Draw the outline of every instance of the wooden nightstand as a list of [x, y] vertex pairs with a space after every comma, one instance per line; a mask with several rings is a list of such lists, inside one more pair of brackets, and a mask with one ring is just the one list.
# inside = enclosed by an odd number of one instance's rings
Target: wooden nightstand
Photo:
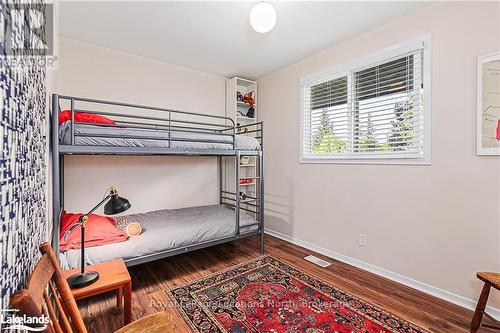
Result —
[[[130, 276], [123, 260], [122, 259], [118, 259], [84, 267], [87, 270], [93, 270], [99, 272], [99, 280], [87, 287], [71, 289], [74, 297], [77, 300], [83, 299], [111, 291], [117, 290], [117, 307], [121, 308], [123, 303], [124, 311], [124, 325], [131, 323], [131, 300], [132, 284]], [[79, 268], [70, 270], [64, 271], [64, 275], [66, 278], [74, 274], [79, 272]]]

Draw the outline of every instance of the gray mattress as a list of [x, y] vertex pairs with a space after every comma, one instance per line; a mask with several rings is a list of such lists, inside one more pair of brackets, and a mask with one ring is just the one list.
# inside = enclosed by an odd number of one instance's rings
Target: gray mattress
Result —
[[[114, 135], [119, 137], [75, 136], [75, 145], [88, 146], [138, 147], [163, 148], [190, 149], [232, 149], [232, 136], [200, 133], [191, 133], [175, 131], [171, 131], [171, 137], [174, 138], [196, 140], [209, 140], [224, 141], [220, 143], [156, 140], [154, 139], [169, 139], [169, 134], [165, 131], [161, 131], [125, 128], [121, 127], [112, 127], [98, 126], [83, 124], [75, 124], [75, 134], [108, 135]], [[256, 138], [245, 135], [236, 135], [236, 149], [243, 150], [260, 150], [260, 144]], [[60, 143], [70, 145], [71, 143], [71, 122], [66, 122], [59, 127], [59, 135]], [[140, 136], [145, 138], [138, 139], [126, 138], [132, 136]]]
[[[167, 250], [234, 235], [236, 230], [234, 210], [221, 205], [213, 205], [167, 210], [161, 210], [145, 213], [128, 215], [129, 220], [138, 222], [142, 225], [143, 231], [139, 236], [132, 237], [123, 242], [92, 247], [86, 247], [85, 252], [85, 258], [86, 264], [92, 264], [119, 258], [126, 260], [156, 253]], [[74, 249], [60, 253], [61, 264], [64, 269], [79, 267], [80, 263], [80, 249]], [[257, 222], [251, 215], [240, 213], [240, 227]], [[242, 234], [259, 229], [257, 225], [240, 228]]]

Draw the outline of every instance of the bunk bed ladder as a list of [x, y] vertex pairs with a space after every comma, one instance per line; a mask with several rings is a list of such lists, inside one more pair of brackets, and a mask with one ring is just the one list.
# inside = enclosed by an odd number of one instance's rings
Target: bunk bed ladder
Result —
[[235, 155], [235, 201], [235, 209], [236, 231], [237, 238], [240, 234], [240, 198], [240, 160], [241, 152], [238, 150], [236, 150]]
[[[264, 237], [265, 230], [264, 229], [264, 167], [263, 150], [259, 151], [256, 157], [258, 159], [258, 163], [256, 163], [257, 168], [257, 176], [253, 177], [244, 177], [247, 178], [252, 178], [258, 182], [258, 187], [256, 193], [256, 197], [251, 197], [251, 202], [255, 202], [255, 204], [251, 204], [248, 200], [241, 202], [240, 192], [241, 193], [240, 181], [241, 169], [240, 158], [246, 154], [238, 150], [235, 153], [235, 180], [234, 207], [235, 211], [236, 235], [237, 239], [241, 233], [241, 228], [257, 225], [258, 227], [260, 237], [259, 244], [260, 252], [263, 254], [265, 250]], [[257, 209], [255, 215], [258, 222], [243, 226], [240, 225], [240, 211], [243, 210], [253, 212], [253, 211], [241, 206], [241, 204], [250, 205]], [[222, 203], [224, 198], [223, 193], [229, 193], [231, 192], [220, 191], [220, 202]], [[220, 175], [222, 175], [222, 167], [220, 162], [219, 166], [220, 170]], [[219, 184], [220, 188], [222, 188], [222, 184]]]

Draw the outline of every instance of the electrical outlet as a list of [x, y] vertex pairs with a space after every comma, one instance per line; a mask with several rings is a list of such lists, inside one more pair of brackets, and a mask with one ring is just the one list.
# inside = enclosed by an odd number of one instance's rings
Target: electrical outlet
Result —
[[368, 246], [368, 238], [367, 234], [359, 234], [358, 238], [358, 242], [359, 246], [366, 247]]

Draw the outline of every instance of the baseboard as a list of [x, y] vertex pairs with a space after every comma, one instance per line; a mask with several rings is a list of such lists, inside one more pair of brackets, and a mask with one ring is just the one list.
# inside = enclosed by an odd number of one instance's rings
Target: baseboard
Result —
[[[439, 298], [467, 309], [474, 310], [476, 303], [476, 301], [416, 280], [390, 271], [362, 261], [330, 250], [313, 244], [284, 234], [276, 231], [265, 228], [265, 233], [315, 252], [370, 272], [399, 283]], [[500, 320], [500, 309], [494, 308], [488, 305], [487, 310], [489, 314], [498, 320]]]

